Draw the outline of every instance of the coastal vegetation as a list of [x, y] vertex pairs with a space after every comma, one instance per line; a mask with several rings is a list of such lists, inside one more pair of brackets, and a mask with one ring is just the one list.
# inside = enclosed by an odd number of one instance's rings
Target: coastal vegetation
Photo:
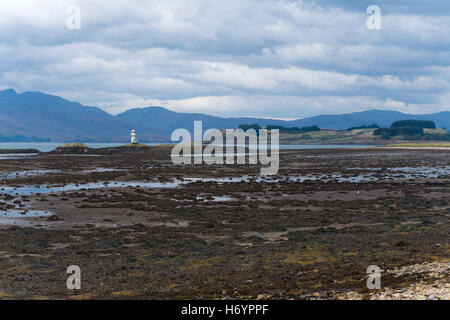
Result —
[[347, 130], [349, 131], [361, 129], [378, 129], [380, 128], [377, 124], [374, 124], [370, 125], [364, 125], [353, 127], [348, 128]]
[[89, 148], [83, 143], [75, 142], [77, 143], [69, 143], [64, 145], [58, 148], [63, 148], [61, 149], [68, 148]]
[[442, 129], [438, 129], [433, 121], [419, 120], [404, 120], [402, 121], [397, 121], [393, 123], [390, 128], [379, 128], [374, 131], [374, 136], [380, 136], [382, 139], [387, 140], [391, 139], [391, 137], [402, 136], [404, 140], [417, 140], [450, 141], [450, 133]]
[[257, 124], [241, 124], [238, 128], [243, 130], [246, 131], [250, 129], [253, 129], [258, 132], [260, 129], [275, 130], [279, 130], [280, 133], [286, 133], [297, 134], [311, 132], [319, 131], [321, 130], [317, 125], [301, 127], [287, 127], [279, 125], [267, 125], [266, 127], [262, 127]]
[[450, 148], [450, 143], [405, 143], [403, 144], [390, 144], [386, 146], [388, 147], [427, 147]]
[[263, 127], [256, 124], [243, 124], [238, 127], [244, 130], [253, 129], [257, 130], [264, 128], [269, 130], [276, 129], [280, 130], [280, 144], [352, 144], [375, 145], [414, 143], [420, 143], [424, 141], [430, 142], [450, 141], [450, 133], [445, 129], [437, 128], [435, 122], [426, 120], [403, 120], [393, 122], [389, 128], [383, 128], [376, 124], [354, 126], [344, 130], [320, 129], [317, 125], [306, 127], [286, 127], [278, 125], [270, 125]]

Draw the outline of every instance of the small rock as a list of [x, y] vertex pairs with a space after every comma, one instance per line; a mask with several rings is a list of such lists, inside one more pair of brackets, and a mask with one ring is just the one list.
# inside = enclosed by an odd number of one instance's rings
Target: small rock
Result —
[[60, 221], [64, 220], [60, 218], [56, 215], [52, 215], [48, 217], [47, 220], [50, 221]]

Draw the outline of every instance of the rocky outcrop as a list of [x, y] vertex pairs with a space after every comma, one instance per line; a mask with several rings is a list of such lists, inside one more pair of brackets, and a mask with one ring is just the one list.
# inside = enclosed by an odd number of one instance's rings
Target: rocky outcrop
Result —
[[87, 154], [92, 153], [92, 149], [88, 147], [82, 143], [71, 143], [57, 148], [50, 153], [67, 154]]
[[72, 143], [57, 148], [49, 153], [52, 154], [80, 154], [103, 155], [126, 154], [155, 154], [153, 153], [168, 155], [173, 145], [150, 146], [143, 144], [129, 144], [122, 146], [117, 147], [101, 148], [90, 148], [85, 145], [81, 143]]

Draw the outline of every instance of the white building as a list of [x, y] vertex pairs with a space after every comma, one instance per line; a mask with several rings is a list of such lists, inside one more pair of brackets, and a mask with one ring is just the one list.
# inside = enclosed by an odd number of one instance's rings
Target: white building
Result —
[[133, 129], [131, 132], [131, 144], [137, 144], [136, 131]]

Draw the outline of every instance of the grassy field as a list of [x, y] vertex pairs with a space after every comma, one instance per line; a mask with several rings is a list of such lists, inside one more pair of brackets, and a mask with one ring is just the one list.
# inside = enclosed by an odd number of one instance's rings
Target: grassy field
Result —
[[[314, 132], [296, 134], [286, 133], [280, 133], [280, 144], [340, 144], [376, 145], [393, 145], [406, 144], [416, 146], [423, 144], [427, 146], [446, 146], [449, 145], [443, 142], [427, 141], [410, 141], [406, 140], [401, 136], [392, 137], [389, 140], [383, 139], [379, 136], [374, 136], [373, 133], [375, 129], [358, 129], [349, 131], [345, 131], [322, 129], [322, 130]], [[445, 133], [446, 131], [442, 129], [425, 129], [425, 132], [430, 133]]]
[[377, 140], [382, 140], [377, 137], [373, 136], [374, 129], [361, 129], [349, 131], [340, 131], [330, 130], [325, 129], [320, 131], [298, 134], [280, 133], [280, 143], [285, 144], [342, 144], [346, 143], [351, 144], [363, 144], [367, 143], [372, 144], [377, 144]]
[[405, 143], [403, 144], [390, 144], [386, 146], [388, 147], [446, 147], [450, 148], [450, 143]]

